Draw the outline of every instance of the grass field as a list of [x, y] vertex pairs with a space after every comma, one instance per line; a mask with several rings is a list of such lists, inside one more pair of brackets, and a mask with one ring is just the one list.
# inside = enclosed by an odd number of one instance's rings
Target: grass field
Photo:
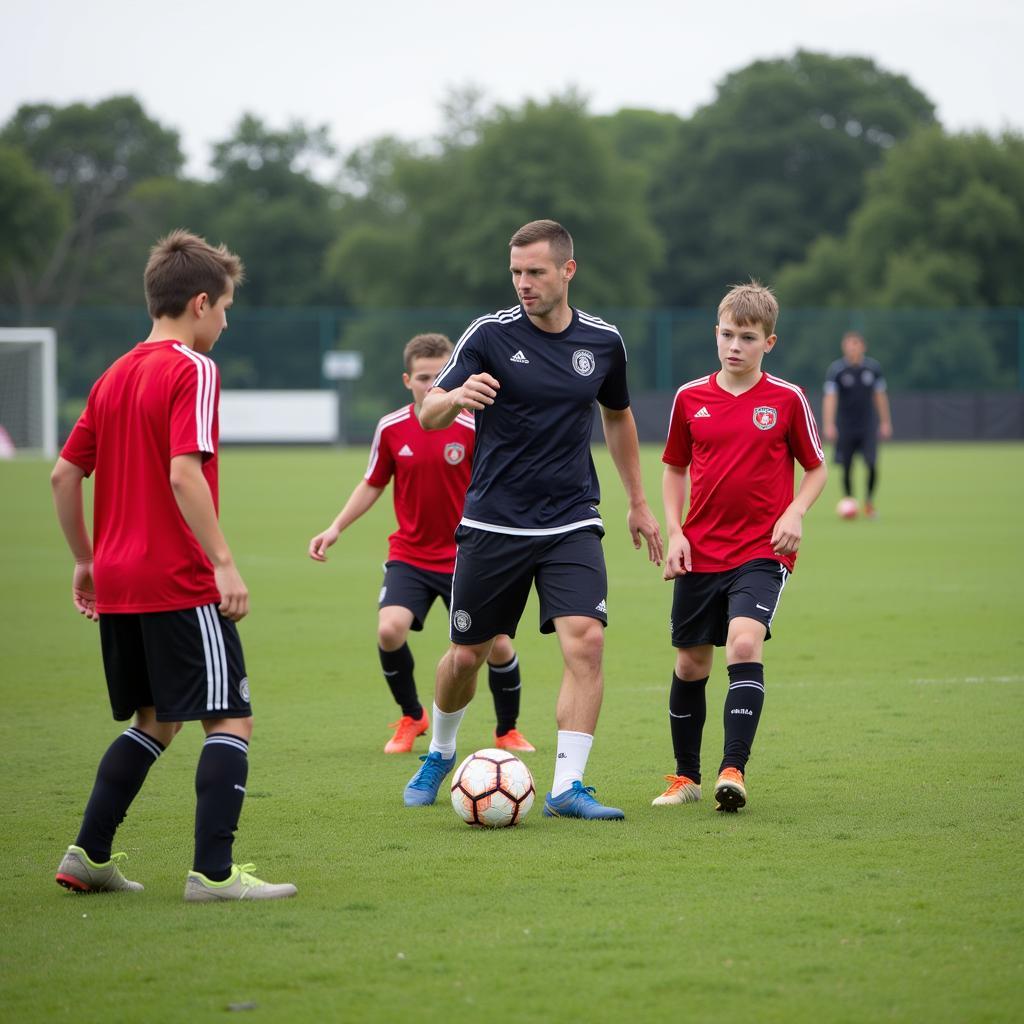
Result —
[[[50, 509], [46, 464], [0, 463], [2, 683], [2, 942], [0, 1016], [4, 1021], [211, 1021], [238, 1007], [263, 1021], [1011, 1021], [1024, 1017], [1024, 870], [1022, 856], [1024, 681], [1024, 445], [892, 446], [883, 454], [879, 521], [837, 521], [835, 479], [806, 524], [803, 555], [785, 595], [766, 654], [767, 702], [748, 775], [749, 806], [737, 816], [716, 816], [712, 801], [676, 809], [650, 806], [672, 764], [666, 712], [672, 657], [667, 634], [670, 588], [627, 542], [621, 491], [601, 451], [610, 582], [605, 704], [587, 776], [600, 798], [626, 809], [625, 824], [551, 821], [536, 808], [522, 827], [491, 833], [466, 828], [445, 801], [429, 809], [404, 809], [400, 791], [418, 761], [380, 753], [394, 712], [379, 672], [372, 630], [391, 507], [384, 501], [342, 539], [325, 567], [305, 558], [307, 539], [327, 524], [364, 468], [362, 451], [227, 450], [222, 461], [222, 518], [254, 600], [242, 630], [257, 717], [247, 801], [235, 853], [269, 879], [297, 882], [299, 898], [275, 905], [185, 906], [180, 900], [191, 853], [192, 778], [201, 732], [188, 726], [154, 770], [117, 838], [147, 891], [139, 896], [75, 897], [52, 883], [61, 851], [74, 838], [99, 756], [118, 730], [107, 714], [95, 627], [76, 616], [69, 599], [70, 565]], [[553, 638], [538, 636], [532, 599], [518, 634], [524, 684], [522, 727], [540, 748], [527, 758], [542, 793], [550, 785], [560, 660]], [[421, 696], [430, 697], [433, 666], [447, 639], [442, 613], [414, 643]], [[720, 753], [724, 666], [719, 660], [710, 687], [704, 770], [713, 777]], [[459, 754], [490, 744], [491, 712], [486, 686], [463, 722]], [[649, 497], [660, 495], [658, 451], [643, 452]]]

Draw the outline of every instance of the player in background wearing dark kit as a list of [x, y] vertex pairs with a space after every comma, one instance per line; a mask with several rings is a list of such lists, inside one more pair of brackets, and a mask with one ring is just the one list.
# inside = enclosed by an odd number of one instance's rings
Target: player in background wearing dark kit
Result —
[[406, 806], [433, 804], [442, 780], [455, 765], [457, 729], [475, 690], [477, 672], [500, 634], [514, 635], [532, 584], [538, 589], [541, 633], [557, 633], [565, 665], [557, 706], [558, 738], [554, 780], [543, 809], [546, 816], [620, 820], [623, 811], [600, 804], [582, 781], [602, 701], [603, 632], [607, 621], [607, 581], [601, 543], [600, 491], [590, 451], [594, 401], [600, 404], [607, 445], [629, 498], [628, 525], [637, 549], [645, 538], [651, 561], [660, 564], [662, 549], [659, 527], [643, 495], [636, 427], [629, 407], [625, 348], [616, 328], [568, 305], [568, 286], [576, 271], [570, 234], [554, 221], [536, 221], [522, 227], [510, 240], [510, 270], [521, 304], [478, 319], [465, 332], [421, 407], [420, 420], [427, 429], [444, 429], [466, 409], [476, 412], [476, 441], [472, 477], [456, 539], [458, 544], [450, 618], [451, 645], [437, 669], [430, 750], [404, 792]]
[[879, 437], [886, 441], [892, 437], [891, 414], [881, 364], [866, 355], [866, 343], [861, 333], [850, 331], [843, 336], [841, 344], [843, 357], [833, 362], [826, 372], [822, 410], [824, 433], [827, 440], [836, 444], [835, 461], [843, 467], [842, 485], [844, 497], [853, 497], [852, 470], [854, 456], [859, 450], [867, 466], [868, 473], [864, 511], [867, 518], [876, 518], [874, 495], [877, 483], [877, 445]]
[[[295, 895], [295, 885], [266, 883], [250, 873], [253, 866], [233, 864], [232, 847], [245, 793], [252, 722], [249, 689], [236, 623], [248, 613], [249, 596], [218, 523], [218, 370], [208, 355], [224, 328], [243, 265], [237, 256], [184, 231], [174, 231], [153, 248], [145, 272], [145, 292], [153, 324], [150, 336], [112, 364], [97, 381], [50, 477], [58, 518], [75, 560], [71, 597], [78, 611], [98, 623], [109, 698], [115, 721], [134, 720], [103, 755], [78, 836], [58, 867], [56, 882], [77, 892], [138, 891], [144, 886], [121, 875], [124, 854], [111, 854], [114, 835], [151, 769], [185, 721], [200, 720], [206, 735], [196, 771], [195, 855], [184, 889], [185, 901], [273, 899]], [[93, 538], [83, 515], [83, 478], [95, 474]]]
[[[396, 729], [384, 749], [385, 753], [411, 752], [416, 737], [429, 729], [429, 718], [419, 700], [414, 677], [414, 659], [406, 641], [410, 629], [419, 632], [436, 597], [449, 604], [455, 556], [454, 534], [462, 512], [471, 469], [476, 427], [471, 413], [461, 413], [445, 431], [426, 432], [417, 419], [421, 403], [452, 352], [451, 340], [440, 334], [420, 334], [411, 339], [405, 347], [403, 385], [413, 393], [413, 402], [380, 419], [375, 432], [367, 472], [330, 526], [310, 541], [309, 557], [322, 563], [341, 533], [374, 505], [393, 476], [395, 514], [399, 529], [389, 537], [389, 555], [379, 599], [378, 652], [384, 677], [403, 715], [389, 727]], [[499, 636], [489, 656], [489, 681], [498, 720], [493, 744], [499, 748], [528, 753], [535, 749], [516, 727], [520, 702], [520, 675], [518, 657], [508, 637]]]
[[[802, 519], [824, 487], [828, 471], [810, 406], [801, 388], [761, 371], [762, 358], [774, 347], [778, 305], [770, 289], [755, 283], [733, 287], [719, 305], [716, 337], [721, 370], [683, 385], [675, 396], [664, 455], [663, 494], [669, 536], [664, 577], [675, 580], [671, 617], [672, 643], [677, 652], [669, 702], [670, 728], [677, 769], [666, 791], [652, 801], [656, 806], [695, 803], [701, 796], [700, 749], [706, 713], [706, 688], [716, 647], [725, 646], [729, 681], [724, 710], [725, 743], [715, 792], [716, 810], [736, 811], [746, 803], [744, 776], [765, 696], [762, 650], [802, 538]], [[805, 469], [794, 498], [794, 460]]]

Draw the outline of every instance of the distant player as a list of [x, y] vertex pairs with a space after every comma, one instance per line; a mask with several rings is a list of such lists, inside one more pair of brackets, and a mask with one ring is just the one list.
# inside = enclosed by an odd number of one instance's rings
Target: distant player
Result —
[[859, 450], [866, 464], [868, 472], [864, 512], [870, 519], [876, 516], [874, 498], [877, 482], [877, 444], [879, 437], [886, 441], [892, 437], [891, 414], [881, 364], [866, 355], [867, 344], [860, 333], [852, 331], [845, 334], [841, 343], [843, 357], [830, 364], [826, 375], [822, 411], [825, 438], [836, 443], [835, 461], [843, 467], [843, 495], [848, 498], [853, 498], [852, 470], [854, 456]]
[[[98, 622], [109, 698], [115, 721], [134, 720], [103, 755], [78, 837], [59, 865], [56, 882], [78, 892], [137, 891], [144, 887], [124, 877], [119, 867], [126, 855], [111, 853], [114, 835], [151, 769], [185, 721], [200, 720], [206, 735], [196, 773], [195, 857], [184, 890], [185, 901], [273, 899], [295, 895], [295, 885], [266, 883], [232, 861], [232, 847], [245, 793], [252, 722], [249, 687], [236, 622], [248, 614], [249, 596], [218, 523], [218, 370], [208, 355], [224, 329], [243, 266], [237, 256], [184, 231], [175, 231], [154, 246], [145, 271], [145, 292], [153, 324], [150, 336], [112, 364], [96, 383], [50, 477], [59, 521], [75, 560], [71, 597], [78, 611]], [[93, 538], [83, 518], [83, 478], [95, 474]]]
[[451, 646], [437, 667], [431, 747], [403, 795], [408, 806], [433, 804], [442, 780], [455, 764], [457, 729], [475, 690], [477, 673], [502, 633], [514, 636], [532, 585], [539, 595], [541, 633], [557, 633], [565, 665], [556, 711], [558, 734], [554, 780], [543, 809], [546, 816], [621, 820], [623, 811], [599, 803], [583, 779], [603, 696], [603, 633], [607, 618], [607, 580], [601, 542], [605, 527], [598, 510], [600, 490], [590, 450], [595, 400], [600, 406], [607, 445], [629, 498], [628, 526], [637, 549], [646, 538], [650, 560], [661, 563], [660, 529], [644, 498], [635, 423], [629, 406], [624, 343], [615, 326], [568, 306], [568, 288], [576, 270], [571, 236], [560, 224], [545, 219], [525, 225], [510, 240], [510, 270], [520, 304], [472, 322], [422, 404], [419, 420], [430, 430], [444, 430], [468, 410], [476, 412], [477, 445], [465, 508], [456, 536], [458, 545], [450, 619]]
[[[427, 432], [417, 418], [423, 399], [452, 352], [451, 341], [441, 334], [420, 334], [405, 346], [403, 384], [412, 392], [413, 402], [380, 419], [373, 439], [368, 470], [330, 526], [310, 541], [308, 554], [316, 561], [326, 561], [326, 552], [344, 530], [368, 511], [394, 477], [394, 509], [399, 528], [389, 537], [390, 549], [379, 599], [378, 651], [383, 674], [402, 713], [384, 753], [411, 752], [415, 738], [429, 729], [429, 717], [419, 701], [414, 675], [414, 659], [407, 643], [409, 630], [420, 631], [437, 596], [449, 605], [456, 548], [454, 534], [462, 512], [471, 471], [475, 437], [473, 414], [465, 412], [443, 431]], [[497, 718], [494, 746], [512, 751], [531, 752], [535, 749], [516, 727], [520, 706], [520, 674], [518, 658], [508, 636], [498, 636], [488, 658], [490, 684]]]
[[[725, 744], [715, 791], [716, 810], [736, 811], [746, 803], [744, 776], [764, 701], [763, 647], [801, 541], [803, 517], [824, 488], [828, 472], [810, 405], [799, 387], [761, 371], [762, 359], [776, 344], [777, 301], [769, 289], [754, 282], [732, 288], [719, 305], [716, 335], [720, 371], [684, 384], [676, 393], [664, 455], [663, 493], [669, 538], [664, 579], [675, 579], [671, 617], [672, 643], [677, 652], [668, 711], [677, 773], [666, 777], [670, 787], [652, 802], [657, 806], [696, 802], [701, 796], [700, 750], [706, 714], [706, 688], [716, 647], [725, 646], [729, 681], [724, 710]], [[794, 460], [805, 472], [794, 498]]]

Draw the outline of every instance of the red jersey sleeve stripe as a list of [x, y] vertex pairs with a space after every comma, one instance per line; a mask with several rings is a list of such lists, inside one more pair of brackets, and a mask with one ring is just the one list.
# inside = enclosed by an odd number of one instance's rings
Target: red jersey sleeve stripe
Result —
[[198, 378], [196, 392], [196, 428], [197, 446], [200, 451], [214, 452], [212, 433], [213, 414], [216, 388], [215, 383], [216, 370], [211, 360], [195, 352], [186, 345], [177, 344], [173, 347], [188, 358], [195, 365]]
[[407, 406], [383, 417], [379, 420], [372, 440], [369, 460], [367, 469], [363, 479], [367, 479], [372, 475], [378, 461], [381, 441], [383, 431], [388, 427], [409, 418], [411, 408]]
[[821, 462], [826, 461], [813, 413], [802, 389], [780, 378], [768, 375], [769, 381], [778, 386], [789, 390], [795, 394], [799, 400], [803, 411], [807, 432], [816, 453]]

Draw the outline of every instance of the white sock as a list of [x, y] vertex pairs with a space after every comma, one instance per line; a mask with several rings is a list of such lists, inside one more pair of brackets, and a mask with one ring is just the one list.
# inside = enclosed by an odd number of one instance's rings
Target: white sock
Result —
[[550, 795], [555, 797], [570, 789], [574, 780], [582, 782], [593, 741], [593, 736], [589, 734], [565, 730], [559, 730], [557, 734], [557, 751], [554, 778]]
[[428, 752], [440, 752], [444, 758], [451, 758], [456, 753], [456, 742], [458, 730], [466, 709], [464, 708], [452, 713], [447, 713], [440, 710], [435, 703], [432, 710], [433, 715], [432, 734]]

